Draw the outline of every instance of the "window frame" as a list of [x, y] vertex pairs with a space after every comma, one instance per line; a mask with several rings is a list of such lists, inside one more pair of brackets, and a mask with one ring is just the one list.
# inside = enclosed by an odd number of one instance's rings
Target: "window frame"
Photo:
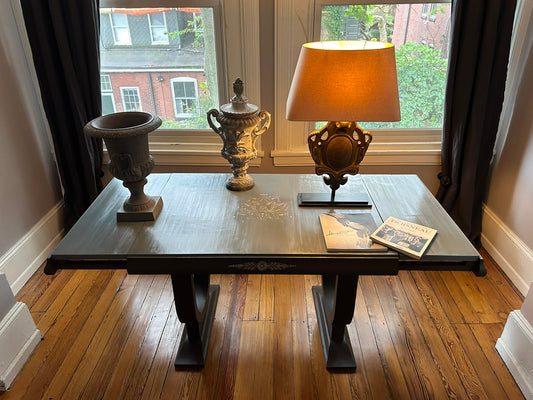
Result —
[[[123, 16], [124, 15], [126, 21], [126, 25], [114, 25], [113, 16], [113, 14], [119, 14], [121, 13], [118, 13], [112, 12], [108, 14], [110, 19], [111, 28], [114, 42], [114, 45], [119, 46], [130, 46], [132, 45], [131, 36], [128, 19], [126, 14], [122, 14]], [[122, 28], [126, 28], [128, 33], [128, 40], [123, 42], [118, 40], [117, 37], [115, 29], [115, 28]]]
[[186, 100], [193, 99], [198, 108], [199, 102], [198, 82], [196, 78], [188, 77], [177, 77], [170, 80], [171, 85], [172, 97], [174, 109], [174, 115], [176, 119], [187, 119], [192, 117], [194, 115], [191, 113], [183, 112], [179, 112], [178, 107], [176, 100], [177, 97], [175, 91], [175, 83], [181, 82], [182, 83], [186, 83], [186, 82], [194, 84], [195, 98], [186, 97], [182, 98]]
[[[100, 74], [101, 90], [101, 96], [104, 97], [110, 97], [113, 108], [113, 112], [116, 112], [116, 106], [115, 99], [113, 93], [111, 79], [109, 74]], [[109, 89], [103, 87], [103, 85], [109, 83]], [[105, 79], [107, 81], [104, 83]], [[102, 104], [103, 106], [103, 101]]]
[[[152, 24], [152, 17], [151, 19], [152, 14], [147, 14], [148, 24], [150, 29], [151, 43], [154, 45], [168, 45], [169, 43], [169, 39], [167, 34], [166, 37], [164, 41], [162, 41], [154, 40], [154, 36], [153, 29], [154, 25]], [[159, 12], [162, 14], [163, 18], [164, 25], [155, 25], [157, 27], [164, 26], [165, 30], [168, 30], [165, 12]]]
[[[216, 35], [218, 53], [217, 66], [218, 70], [219, 98], [220, 104], [227, 103], [232, 96], [229, 92], [232, 82], [239, 76], [245, 83], [245, 95], [255, 104], [261, 107], [260, 73], [261, 67], [259, 37], [259, 0], [197, 0], [193, 1], [177, 0], [159, 0], [155, 4], [147, 0], [100, 0], [100, 8], [188, 7], [194, 6], [199, 8], [208, 7], [213, 8], [214, 22], [214, 31], [223, 33]], [[221, 140], [212, 130], [173, 130], [160, 128], [157, 135], [150, 135], [150, 147], [151, 153], [158, 165], [196, 165], [227, 166], [227, 161], [220, 157]], [[250, 163], [250, 166], [259, 166], [264, 155], [260, 137], [256, 143], [258, 151], [258, 157]]]
[[[329, 5], [370, 4], [380, 4], [425, 3], [425, 1], [377, 0], [275, 0], [277, 12], [275, 58], [284, 62], [276, 61], [275, 86], [275, 116], [276, 120], [275, 145], [272, 155], [276, 166], [313, 166], [307, 145], [307, 138], [314, 129], [314, 122], [287, 121], [285, 117], [287, 96], [301, 47], [304, 43], [320, 40], [320, 7]], [[441, 161], [442, 128], [430, 129], [372, 129], [373, 139], [363, 162], [364, 165], [440, 165]], [[446, 0], [433, 0], [433, 3], [450, 3]]]
[[[139, 87], [129, 86], [122, 86], [118, 89], [120, 90], [122, 105], [124, 111], [142, 111], [142, 105], [141, 100], [140, 91]], [[135, 90], [138, 101], [139, 109], [130, 110], [132, 109], [126, 109], [126, 105], [124, 97], [124, 91], [127, 90]]]

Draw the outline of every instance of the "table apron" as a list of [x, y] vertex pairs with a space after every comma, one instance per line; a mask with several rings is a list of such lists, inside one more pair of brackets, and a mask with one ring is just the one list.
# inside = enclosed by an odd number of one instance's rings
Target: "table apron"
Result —
[[398, 257], [378, 257], [372, 255], [357, 257], [273, 257], [265, 256], [231, 257], [182, 257], [178, 258], [170, 257], [155, 257], [129, 256], [125, 265], [129, 274], [171, 274], [175, 273], [226, 274], [338, 274], [377, 275], [398, 275]]

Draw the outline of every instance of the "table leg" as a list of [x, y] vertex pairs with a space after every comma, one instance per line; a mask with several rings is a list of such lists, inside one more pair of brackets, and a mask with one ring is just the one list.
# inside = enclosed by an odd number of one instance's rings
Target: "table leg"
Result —
[[344, 274], [340, 275], [322, 275], [322, 286], [314, 286], [312, 290], [326, 365], [327, 369], [335, 369], [346, 368], [355, 369], [356, 365], [346, 325], [352, 321], [355, 307], [355, 303], [358, 279], [358, 275], [352, 274]]
[[175, 363], [176, 366], [196, 366], [203, 367], [205, 363], [211, 330], [214, 318], [219, 291], [219, 285], [209, 285], [210, 278], [208, 274], [204, 275], [196, 274], [171, 274], [172, 283], [177, 314], [180, 321], [185, 324], [185, 328], [182, 334]]

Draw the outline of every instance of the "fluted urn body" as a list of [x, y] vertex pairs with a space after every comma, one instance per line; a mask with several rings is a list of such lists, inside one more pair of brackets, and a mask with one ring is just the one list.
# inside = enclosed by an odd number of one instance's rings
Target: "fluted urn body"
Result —
[[[242, 191], [251, 189], [254, 185], [253, 179], [247, 173], [249, 161], [257, 157], [257, 151], [255, 144], [258, 137], [267, 130], [270, 124], [271, 116], [267, 111], [259, 111], [256, 105], [247, 103], [247, 98], [243, 95], [243, 82], [238, 78], [233, 85], [235, 95], [228, 104], [221, 105], [220, 110], [212, 109], [207, 113], [207, 119], [210, 126], [222, 139], [223, 145], [221, 155], [230, 162], [233, 174], [226, 183], [226, 187], [231, 190]], [[219, 124], [217, 128], [215, 121]]]
[[84, 129], [86, 135], [103, 139], [110, 159], [108, 165], [110, 173], [116, 178], [122, 181], [124, 186], [130, 191], [130, 195], [125, 201], [121, 210], [117, 212], [117, 221], [138, 221], [155, 220], [162, 208], [162, 199], [158, 196], [149, 196], [144, 193], [144, 186], [147, 182], [146, 178], [151, 172], [154, 166], [154, 161], [149, 152], [148, 135], [160, 126], [162, 122], [159, 117], [143, 112], [119, 112], [98, 117], [87, 123]]

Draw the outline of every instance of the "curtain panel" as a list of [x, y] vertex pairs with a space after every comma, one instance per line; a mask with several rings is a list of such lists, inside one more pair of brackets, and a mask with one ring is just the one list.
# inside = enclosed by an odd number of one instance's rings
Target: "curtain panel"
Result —
[[476, 245], [480, 246], [482, 205], [487, 189], [489, 169], [498, 128], [499, 120], [503, 101], [516, 0], [454, 0], [452, 4], [452, 30], [445, 104], [442, 151], [442, 171], [439, 175], [440, 185], [436, 197], [472, 242]]
[[84, 212], [101, 190], [102, 140], [89, 138], [84, 135], [83, 128], [86, 123], [101, 114], [100, 80], [99, 67], [99, 0], [87, 0], [74, 2], [67, 0], [20, 0], [35, 67], [40, 87], [42, 100], [51, 131], [61, 181], [63, 186], [66, 215], [65, 225], [68, 230]]

